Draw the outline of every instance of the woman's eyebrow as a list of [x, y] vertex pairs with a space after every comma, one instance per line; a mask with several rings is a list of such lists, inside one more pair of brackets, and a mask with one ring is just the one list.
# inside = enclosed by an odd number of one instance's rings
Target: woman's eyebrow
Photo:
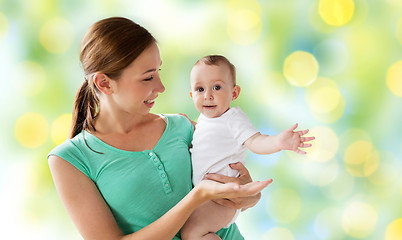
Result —
[[[154, 68], [152, 69], [150, 69], [146, 71], [141, 75], [143, 75], [150, 72], [154, 72], [158, 70]], [[162, 61], [161, 60], [160, 67], [162, 65]]]

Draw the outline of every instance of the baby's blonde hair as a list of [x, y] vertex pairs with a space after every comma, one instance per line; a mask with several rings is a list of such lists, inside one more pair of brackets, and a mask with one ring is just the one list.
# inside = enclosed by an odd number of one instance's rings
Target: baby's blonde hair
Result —
[[206, 56], [197, 61], [194, 65], [195, 66], [201, 63], [203, 63], [207, 65], [212, 65], [219, 66], [222, 64], [228, 66], [231, 74], [234, 85], [236, 85], [236, 69], [234, 65], [225, 57], [221, 55], [209, 55], [207, 56]]

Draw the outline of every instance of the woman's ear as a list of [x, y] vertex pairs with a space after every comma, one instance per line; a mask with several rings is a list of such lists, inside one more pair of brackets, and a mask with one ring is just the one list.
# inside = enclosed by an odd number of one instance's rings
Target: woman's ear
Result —
[[103, 93], [107, 95], [109, 95], [113, 93], [111, 82], [112, 81], [106, 74], [98, 72], [93, 75], [93, 81], [97, 89]]
[[237, 99], [240, 93], [240, 86], [236, 85], [235, 85], [233, 89], [232, 96], [232, 100], [233, 100]]

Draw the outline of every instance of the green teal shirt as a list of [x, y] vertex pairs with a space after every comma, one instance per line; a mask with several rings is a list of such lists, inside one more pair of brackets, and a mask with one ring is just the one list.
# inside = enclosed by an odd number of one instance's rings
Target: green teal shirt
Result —
[[[185, 117], [178, 115], [166, 115], [167, 125], [161, 138], [153, 149], [140, 152], [125, 151], [110, 146], [86, 131], [82, 132], [73, 138], [66, 141], [52, 150], [49, 155], [56, 155], [69, 162], [94, 182], [110, 208], [120, 228], [126, 235], [139, 230], [158, 219], [179, 202], [192, 189], [191, 174], [191, 163], [189, 149], [192, 140], [193, 128], [191, 124]], [[236, 225], [232, 224], [230, 228], [221, 230], [217, 233], [222, 239], [233, 240], [244, 240]], [[179, 232], [174, 239], [180, 240]], [[95, 151], [103, 153], [103, 154], [96, 153]]]

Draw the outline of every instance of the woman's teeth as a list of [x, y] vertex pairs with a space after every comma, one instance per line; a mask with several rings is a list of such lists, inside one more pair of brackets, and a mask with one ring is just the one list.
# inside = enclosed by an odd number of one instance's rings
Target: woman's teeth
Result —
[[148, 100], [146, 101], [145, 102], [145, 103], [150, 104], [154, 103], [156, 101], [154, 100]]

